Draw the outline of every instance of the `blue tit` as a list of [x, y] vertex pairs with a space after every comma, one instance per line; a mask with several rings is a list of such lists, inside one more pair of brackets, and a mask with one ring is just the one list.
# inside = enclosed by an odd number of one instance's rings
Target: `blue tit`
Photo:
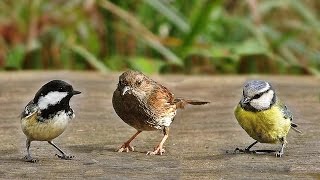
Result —
[[27, 154], [24, 159], [28, 162], [35, 162], [38, 160], [31, 157], [30, 152], [30, 146], [32, 141], [46, 141], [59, 151], [62, 154], [57, 156], [62, 159], [70, 159], [74, 156], [69, 156], [64, 153], [59, 147], [54, 144], [52, 140], [62, 134], [65, 130], [70, 120], [74, 118], [74, 112], [69, 105], [69, 102], [72, 96], [82, 93], [79, 91], [74, 90], [72, 86], [64, 81], [58, 80], [53, 80], [42, 86], [35, 96], [27, 105], [21, 114], [21, 126], [22, 130], [27, 138], [26, 142]]
[[[245, 150], [237, 148], [238, 151], [247, 153], [266, 152], [276, 152], [276, 157], [281, 157], [284, 152], [284, 148], [287, 142], [286, 137], [290, 129], [291, 128], [300, 133], [302, 132], [295, 128], [298, 126], [292, 122], [293, 116], [291, 112], [286, 105], [282, 103], [276, 95], [275, 91], [269, 83], [265, 81], [259, 80], [253, 80], [245, 83], [243, 90], [243, 94], [242, 98], [239, 103], [235, 109], [234, 113], [237, 120], [241, 127], [256, 141], [249, 146], [244, 149]], [[265, 150], [249, 151], [253, 146], [259, 142], [262, 143], [270, 143], [272, 144], [281, 143], [281, 148], [279, 151]]]

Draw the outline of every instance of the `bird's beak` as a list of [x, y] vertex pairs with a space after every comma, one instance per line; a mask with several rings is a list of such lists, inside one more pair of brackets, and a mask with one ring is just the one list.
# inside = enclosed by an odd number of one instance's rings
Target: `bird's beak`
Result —
[[245, 104], [246, 104], [250, 102], [250, 98], [246, 97], [245, 96], [242, 100], [242, 103]]
[[79, 91], [74, 90], [72, 93], [74, 95], [81, 94], [81, 92]]
[[122, 88], [122, 94], [121, 92], [122, 96], [126, 94], [127, 92], [131, 92], [131, 88], [128, 86], [124, 86], [123, 90]]

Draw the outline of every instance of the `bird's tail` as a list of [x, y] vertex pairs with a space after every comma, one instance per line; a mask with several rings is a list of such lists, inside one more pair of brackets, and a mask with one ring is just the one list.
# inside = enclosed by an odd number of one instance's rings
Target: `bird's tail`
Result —
[[196, 105], [202, 105], [210, 103], [211, 102], [205, 101], [191, 100], [181, 99], [183, 98], [178, 98], [174, 100], [174, 104], [175, 103], [177, 108], [184, 109], [184, 108], [187, 104]]
[[297, 129], [298, 125], [294, 123], [291, 123], [291, 127], [294, 131], [298, 133], [302, 133], [303, 132]]

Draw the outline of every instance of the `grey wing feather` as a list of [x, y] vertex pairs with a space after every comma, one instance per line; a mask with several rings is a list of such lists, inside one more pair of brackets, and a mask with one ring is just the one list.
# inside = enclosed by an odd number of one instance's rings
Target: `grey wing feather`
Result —
[[281, 108], [282, 112], [284, 116], [284, 118], [289, 119], [292, 121], [293, 120], [293, 116], [291, 111], [288, 109], [286, 105], [282, 105]]
[[289, 118], [291, 122], [291, 128], [295, 131], [299, 133], [303, 133], [301, 131], [297, 129], [298, 125], [292, 122], [293, 118], [292, 112], [287, 108], [287, 106], [281, 103], [280, 104], [281, 110], [284, 116], [284, 118], [288, 119]]
[[29, 102], [21, 114], [21, 116], [19, 117], [24, 118], [34, 113], [38, 110], [38, 108], [33, 102], [33, 100]]

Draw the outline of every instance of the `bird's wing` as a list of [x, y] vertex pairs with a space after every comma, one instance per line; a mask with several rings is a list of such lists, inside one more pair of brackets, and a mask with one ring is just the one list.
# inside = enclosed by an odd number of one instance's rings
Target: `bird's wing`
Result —
[[292, 122], [293, 120], [293, 115], [292, 113], [284, 103], [280, 102], [279, 101], [279, 106], [284, 116], [284, 118], [289, 119], [290, 119], [291, 123], [291, 128], [295, 131], [299, 133], [303, 133], [301, 131], [297, 129], [298, 125]]
[[149, 106], [151, 106], [159, 111], [169, 108], [171, 107], [168, 107], [174, 105], [174, 98], [172, 93], [165, 87], [159, 84], [159, 86], [154, 89], [150, 95], [148, 99], [149, 103], [148, 101]]
[[279, 105], [282, 112], [284, 116], [284, 118], [289, 119], [290, 119], [291, 122], [293, 120], [293, 116], [292, 113], [285, 104], [280, 102]]
[[33, 115], [38, 112], [38, 108], [33, 102], [33, 100], [29, 102], [21, 114], [21, 118], [27, 118]]
[[173, 120], [176, 114], [176, 106], [173, 101], [174, 101], [174, 99], [173, 95], [168, 89], [163, 86], [159, 84], [152, 91], [149, 96], [147, 102], [148, 100], [148, 105], [150, 112], [150, 116], [149, 123], [161, 126], [169, 126]]

